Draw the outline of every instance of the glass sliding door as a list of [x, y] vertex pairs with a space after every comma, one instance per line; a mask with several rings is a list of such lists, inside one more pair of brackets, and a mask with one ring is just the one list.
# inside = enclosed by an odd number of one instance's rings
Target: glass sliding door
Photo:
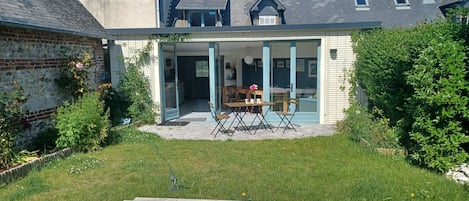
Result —
[[303, 42], [296, 42], [297, 55], [296, 84], [296, 97], [299, 102], [299, 107], [297, 111], [299, 112], [314, 113], [318, 112], [317, 96], [318, 88], [318, 62], [317, 43], [313, 41], [307, 41]]
[[220, 44], [211, 42], [209, 45], [209, 56], [210, 86], [210, 101], [214, 104], [215, 108], [217, 111], [221, 111], [222, 105], [221, 105], [223, 81], [223, 67], [222, 63], [224, 62], [222, 57], [220, 56], [219, 51], [219, 45]]
[[163, 98], [164, 106], [164, 120], [166, 121], [178, 118], [179, 116], [179, 98], [178, 94], [179, 88], [178, 72], [178, 68], [176, 60], [176, 44], [161, 44], [161, 50], [160, 63], [161, 63], [160, 67], [163, 68], [163, 74], [162, 79], [164, 82], [164, 91], [163, 95], [164, 99]]
[[[271, 109], [274, 111], [281, 111], [296, 110], [295, 121], [300, 122], [319, 122], [318, 103], [318, 81], [319, 77], [318, 64], [318, 51], [319, 47], [317, 42], [313, 41], [294, 41], [290, 42], [270, 42], [270, 59], [271, 63], [270, 68], [270, 100], [276, 104]], [[296, 98], [300, 104], [295, 106], [289, 107], [288, 102], [289, 98]]]
[[270, 44], [270, 78], [271, 76], [270, 85], [270, 101], [276, 104], [270, 109], [273, 111], [287, 111], [287, 101], [290, 96], [290, 89], [292, 82], [290, 75], [290, 53], [289, 51], [290, 47], [290, 43], [286, 42], [276, 42]]

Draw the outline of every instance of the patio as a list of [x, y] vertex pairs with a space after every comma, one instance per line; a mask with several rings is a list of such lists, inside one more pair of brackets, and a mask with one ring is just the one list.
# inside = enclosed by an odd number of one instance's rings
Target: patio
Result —
[[274, 134], [268, 129], [259, 129], [255, 135], [249, 133], [245, 131], [237, 131], [231, 136], [221, 133], [219, 133], [214, 139], [213, 135], [209, 135], [210, 131], [216, 126], [215, 122], [210, 122], [204, 121], [203, 124], [199, 122], [191, 122], [183, 126], [148, 125], [140, 127], [138, 130], [157, 134], [164, 139], [175, 139], [198, 140], [254, 140], [277, 139], [289, 139], [322, 136], [329, 136], [335, 133], [334, 125], [308, 124], [296, 124], [297, 133], [293, 130], [287, 130], [284, 134], [282, 128], [278, 129], [278, 130], [274, 128]]

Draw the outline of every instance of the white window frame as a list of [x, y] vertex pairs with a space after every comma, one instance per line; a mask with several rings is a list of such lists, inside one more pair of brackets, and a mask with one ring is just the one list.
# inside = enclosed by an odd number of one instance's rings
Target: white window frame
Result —
[[273, 15], [260, 15], [259, 17], [259, 21], [258, 25], [277, 25], [277, 16]]

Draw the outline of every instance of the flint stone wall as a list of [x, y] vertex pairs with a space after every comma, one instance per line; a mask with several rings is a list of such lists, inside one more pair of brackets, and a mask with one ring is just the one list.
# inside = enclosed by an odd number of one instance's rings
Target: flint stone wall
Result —
[[60, 90], [55, 81], [60, 75], [60, 68], [65, 66], [65, 59], [63, 55], [63, 50], [66, 49], [68, 54], [81, 56], [87, 53], [91, 55], [92, 59], [91, 65], [92, 67], [89, 71], [89, 83], [91, 87], [96, 88], [100, 81], [100, 77], [104, 71], [104, 54], [101, 39], [98, 39], [59, 33], [26, 29], [6, 27], [0, 26], [0, 91], [5, 91], [10, 89], [14, 81], [20, 84], [29, 98], [25, 105], [26, 132], [22, 134], [19, 140], [19, 145], [26, 145], [40, 131], [50, 126], [50, 117], [63, 102], [70, 99]]

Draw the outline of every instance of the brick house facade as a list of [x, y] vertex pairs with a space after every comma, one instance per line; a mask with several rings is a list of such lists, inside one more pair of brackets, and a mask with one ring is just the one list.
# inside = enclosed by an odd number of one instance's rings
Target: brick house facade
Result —
[[[66, 65], [66, 59], [63, 54], [63, 50], [72, 55], [81, 56], [86, 53], [91, 55], [91, 67], [89, 71], [89, 83], [92, 88], [96, 88], [101, 81], [100, 78], [104, 71], [104, 52], [101, 39], [105, 32], [97, 21], [91, 21], [95, 28], [84, 30], [73, 30], [74, 24], [54, 24], [53, 19], [46, 22], [40, 20], [36, 21], [35, 17], [37, 13], [27, 13], [28, 9], [41, 10], [48, 15], [56, 14], [59, 19], [61, 13], [47, 13], [45, 8], [50, 2], [44, 3], [34, 2], [38, 5], [29, 5], [30, 7], [22, 11], [25, 16], [21, 19], [17, 20], [10, 16], [8, 11], [0, 12], [0, 57], [0, 91], [5, 91], [12, 87], [12, 82], [17, 82], [23, 89], [28, 98], [24, 108], [26, 130], [20, 136], [17, 142], [19, 146], [27, 145], [37, 133], [51, 126], [51, 115], [55, 113], [57, 107], [70, 98], [61, 91], [55, 80], [61, 75], [60, 69]], [[94, 19], [78, 1], [73, 1], [67, 6], [80, 7], [71, 10], [82, 10], [77, 15], [86, 17], [77, 17], [77, 20]], [[0, 7], [12, 7], [24, 9], [20, 6], [14, 6], [21, 1], [5, 1], [0, 1]], [[76, 26], [84, 27], [78, 23], [91, 23], [89, 21], [77, 22]]]

